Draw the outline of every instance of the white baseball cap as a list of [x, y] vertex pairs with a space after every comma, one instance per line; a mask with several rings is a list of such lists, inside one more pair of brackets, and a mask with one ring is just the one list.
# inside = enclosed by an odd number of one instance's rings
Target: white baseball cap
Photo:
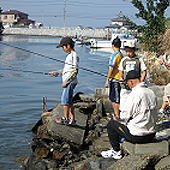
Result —
[[136, 45], [136, 41], [132, 40], [128, 40], [124, 42], [124, 47], [135, 48], [136, 48], [137, 44]]

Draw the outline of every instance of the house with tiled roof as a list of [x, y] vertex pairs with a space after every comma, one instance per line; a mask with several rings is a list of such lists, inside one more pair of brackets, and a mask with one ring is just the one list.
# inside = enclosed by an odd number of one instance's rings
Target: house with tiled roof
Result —
[[11, 10], [7, 11], [0, 13], [0, 20], [3, 24], [4, 25], [11, 25], [9, 26], [21, 25], [26, 27], [30, 25], [31, 24], [35, 24], [35, 21], [27, 18], [29, 17], [27, 16], [30, 16], [26, 13], [15, 10]]
[[122, 29], [128, 29], [129, 27], [129, 25], [126, 19], [122, 17], [119, 17], [111, 19], [111, 22], [113, 22], [109, 25], [104, 28], [107, 28], [120, 29], [124, 28]]

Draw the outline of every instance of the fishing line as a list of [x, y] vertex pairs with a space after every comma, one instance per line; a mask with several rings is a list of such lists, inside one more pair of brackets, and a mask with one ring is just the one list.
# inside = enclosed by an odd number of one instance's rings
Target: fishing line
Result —
[[33, 71], [24, 70], [14, 69], [10, 68], [12, 69], [8, 68], [2, 68], [0, 67], [1, 70], [6, 70], [19, 72], [23, 72], [30, 73], [39, 74], [48, 75], [48, 73], [41, 72]]
[[[28, 53], [34, 54], [41, 57], [53, 60], [59, 62], [63, 64], [68, 64], [66, 63], [65, 62], [65, 61], [58, 59], [57, 59], [50, 57], [46, 56], [46, 55], [31, 51], [23, 48], [10, 45], [4, 42], [1, 42], [1, 44], [7, 46], [18, 49], [22, 51], [24, 51]], [[99, 75], [105, 77], [107, 77], [107, 75], [103, 73], [102, 73], [92, 70], [82, 67], [79, 66], [78, 68], [86, 71], [89, 72]], [[43, 72], [40, 73], [43, 74]], [[39, 73], [41, 72], [36, 72]], [[28, 72], [30, 72], [29, 70]]]

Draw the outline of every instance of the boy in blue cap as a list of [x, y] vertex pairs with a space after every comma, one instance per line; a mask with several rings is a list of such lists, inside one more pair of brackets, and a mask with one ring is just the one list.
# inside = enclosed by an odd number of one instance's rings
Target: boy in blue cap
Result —
[[[64, 69], [56, 71], [49, 72], [49, 75], [52, 76], [57, 76], [55, 77], [62, 75], [62, 79], [63, 83], [62, 84], [63, 90], [61, 98], [61, 102], [64, 108], [64, 117], [62, 117], [58, 119], [54, 119], [56, 123], [61, 124], [67, 124], [72, 125], [76, 124], [75, 116], [74, 112], [73, 101], [72, 102], [73, 95], [73, 91], [76, 86], [78, 82], [77, 80], [78, 68], [79, 56], [78, 58], [77, 54], [74, 49], [74, 41], [69, 37], [63, 37], [59, 44], [56, 48], [62, 47], [65, 53], [67, 53]], [[69, 119], [69, 115], [70, 113], [70, 117]]]

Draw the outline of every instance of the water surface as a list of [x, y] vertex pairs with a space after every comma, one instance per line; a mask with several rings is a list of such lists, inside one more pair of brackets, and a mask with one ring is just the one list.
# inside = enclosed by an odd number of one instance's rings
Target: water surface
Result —
[[[53, 108], [56, 104], [60, 103], [60, 98], [62, 90], [61, 83], [61, 77], [52, 77], [43, 75], [43, 73], [64, 68], [63, 64], [54, 60], [57, 59], [63, 61], [65, 60], [65, 53], [60, 49], [55, 49], [61, 38], [39, 37], [16, 36], [3, 36], [0, 44], [0, 120], [0, 169], [5, 170], [15, 168], [21, 168], [21, 164], [13, 161], [23, 156], [27, 157], [32, 153], [30, 145], [31, 140], [34, 135], [31, 131], [31, 129], [39, 119], [42, 113], [42, 98], [47, 96], [47, 109]], [[101, 73], [107, 74], [108, 68], [108, 60], [110, 55], [110, 51], [94, 50], [84, 47], [76, 46], [75, 49], [77, 52], [80, 59], [79, 65], [83, 68]], [[78, 78], [79, 83], [74, 93], [81, 92], [89, 94], [94, 94], [96, 88], [103, 88], [105, 83], [106, 78], [102, 76], [81, 69], [80, 68]], [[4, 46], [1, 42], [5, 42], [8, 44]], [[25, 48], [28, 52], [21, 50]], [[38, 56], [34, 53], [40, 54]], [[18, 47], [20, 48], [13, 48]]]

